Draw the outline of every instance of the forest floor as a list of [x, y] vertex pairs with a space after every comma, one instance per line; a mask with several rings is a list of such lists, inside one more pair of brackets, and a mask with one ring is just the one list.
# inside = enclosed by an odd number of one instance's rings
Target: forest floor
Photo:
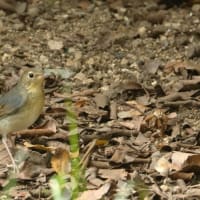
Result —
[[[29, 131], [20, 131], [13, 134], [15, 153], [18, 160], [20, 171], [13, 186], [9, 186], [13, 179], [9, 178], [9, 160], [1, 144], [0, 155], [1, 160], [0, 171], [1, 199], [8, 197], [12, 199], [51, 199], [52, 195], [49, 184], [50, 179], [55, 172], [65, 174], [66, 181], [63, 188], [65, 195], [64, 199], [70, 199], [70, 179], [73, 188], [73, 183], [70, 160], [81, 158], [81, 163], [80, 167], [86, 169], [81, 173], [82, 179], [78, 180], [79, 200], [90, 199], [118, 199], [200, 199], [199, 175], [200, 167], [200, 64], [200, 2], [190, 0], [186, 1], [154, 0], [91, 0], [33, 1], [28, 3], [21, 1], [8, 12], [6, 9], [0, 11], [0, 92], [4, 93], [17, 82], [21, 68], [42, 68], [47, 76], [45, 84], [46, 101], [44, 111], [39, 119]], [[80, 150], [75, 143], [70, 143], [70, 137], [78, 133]], [[74, 114], [76, 119], [69, 118]], [[3, 190], [7, 185], [8, 191]]]

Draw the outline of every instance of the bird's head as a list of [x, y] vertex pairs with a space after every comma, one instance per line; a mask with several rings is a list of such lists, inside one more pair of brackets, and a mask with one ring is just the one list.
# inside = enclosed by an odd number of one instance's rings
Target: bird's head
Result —
[[43, 88], [44, 82], [44, 76], [42, 72], [42, 71], [35, 70], [31, 69], [32, 70], [27, 70], [23, 71], [21, 78], [20, 83], [21, 84], [29, 91], [31, 92], [37, 90], [41, 90]]

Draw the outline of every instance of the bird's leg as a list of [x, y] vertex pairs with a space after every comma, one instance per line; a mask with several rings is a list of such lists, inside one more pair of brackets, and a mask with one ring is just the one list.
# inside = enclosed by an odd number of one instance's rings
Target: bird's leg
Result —
[[13, 157], [11, 152], [7, 144], [7, 137], [5, 136], [2, 137], [2, 142], [4, 145], [7, 151], [12, 163], [14, 170], [14, 172], [18, 172], [18, 168]]

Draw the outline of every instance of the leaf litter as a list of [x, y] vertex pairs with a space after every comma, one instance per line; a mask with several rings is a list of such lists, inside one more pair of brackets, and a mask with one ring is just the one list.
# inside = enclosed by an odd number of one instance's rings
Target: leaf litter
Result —
[[[103, 1], [99, 0], [93, 2], [85, 0], [71, 2], [66, 1], [44, 2], [32, 1], [24, 3], [20, 1], [13, 1], [13, 5], [8, 0], [1, 0], [0, 5], [0, 38], [1, 52], [0, 67], [0, 89], [1, 93], [5, 92], [17, 82], [21, 68], [43, 67], [46, 77], [45, 87], [46, 101], [44, 111], [36, 123], [30, 129], [11, 133], [15, 145], [10, 144], [19, 163], [20, 172], [17, 177], [17, 184], [12, 188], [11, 197], [20, 199], [39, 198], [48, 199], [50, 195], [49, 178], [54, 173], [70, 175], [71, 169], [70, 159], [80, 157], [81, 167], [85, 169], [86, 190], [80, 193], [78, 199], [117, 199], [190, 199], [199, 198], [199, 128], [199, 94], [200, 78], [198, 49], [196, 43], [198, 39], [198, 28], [192, 24], [198, 24], [199, 16], [199, 1], [176, 1], [172, 2], [163, 0], [151, 1], [107, 0]], [[65, 103], [69, 99], [72, 103], [77, 118], [78, 132], [80, 139], [80, 151], [70, 152], [69, 138], [70, 132], [70, 122], [66, 117], [67, 109]], [[0, 166], [0, 184], [2, 188], [6, 185], [10, 163], [3, 148], [0, 153], [2, 162]]]

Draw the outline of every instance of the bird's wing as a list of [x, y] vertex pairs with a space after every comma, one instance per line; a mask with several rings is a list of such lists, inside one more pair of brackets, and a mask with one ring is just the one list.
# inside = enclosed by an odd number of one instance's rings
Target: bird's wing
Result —
[[0, 117], [4, 117], [5, 116], [13, 113], [23, 106], [25, 103], [27, 99], [27, 94], [24, 89], [20, 88], [17, 84], [17, 86], [10, 90], [9, 92], [2, 96], [0, 96]]

